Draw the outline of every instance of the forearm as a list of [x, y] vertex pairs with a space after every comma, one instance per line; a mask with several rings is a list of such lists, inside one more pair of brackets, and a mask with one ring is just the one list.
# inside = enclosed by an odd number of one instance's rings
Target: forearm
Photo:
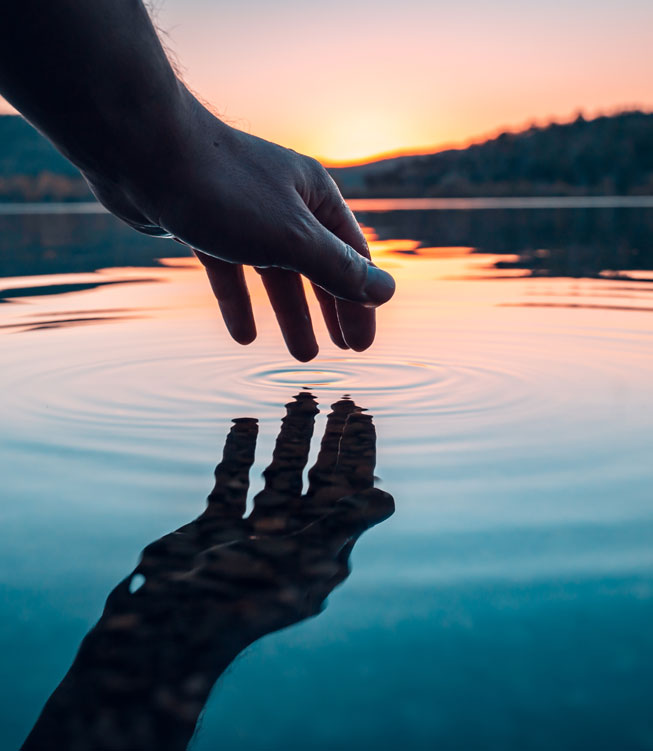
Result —
[[[114, 623], [106, 617], [87, 635], [69, 672], [47, 702], [33, 729], [21, 748], [25, 751], [55, 751], [80, 749], [98, 751], [185, 751], [214, 683], [246, 645], [233, 632], [220, 630], [221, 622], [214, 623], [207, 640], [195, 634], [198, 624], [192, 623], [181, 608], [175, 607], [175, 616], [180, 622], [181, 632], [172, 632], [163, 627], [152, 630], [137, 615], [119, 616]], [[130, 619], [141, 624], [129, 628]]]
[[155, 171], [160, 160], [182, 141], [190, 97], [172, 69], [145, 8], [140, 0], [13, 0], [4, 4], [0, 26], [0, 93], [53, 142], [88, 178], [123, 182], [127, 176]]

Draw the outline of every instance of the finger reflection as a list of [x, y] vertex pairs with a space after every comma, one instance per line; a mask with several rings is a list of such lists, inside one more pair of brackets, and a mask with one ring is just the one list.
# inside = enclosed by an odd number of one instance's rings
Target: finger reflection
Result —
[[216, 680], [243, 649], [264, 635], [318, 614], [331, 591], [349, 576], [349, 556], [360, 534], [394, 513], [393, 497], [374, 487], [375, 437], [373, 422], [349, 397], [332, 404], [316, 465], [309, 472], [309, 487], [302, 496], [302, 474], [307, 463], [318, 405], [313, 395], [302, 391], [287, 406], [271, 462], [264, 474], [266, 486], [256, 497], [252, 514], [244, 515], [258, 431], [257, 421], [251, 418], [234, 419], [204, 512], [195, 520], [147, 546], [135, 570], [110, 593], [101, 619], [86, 637], [69, 672], [47, 702], [23, 749], [115, 750], [184, 749], [191, 740], [199, 716]]

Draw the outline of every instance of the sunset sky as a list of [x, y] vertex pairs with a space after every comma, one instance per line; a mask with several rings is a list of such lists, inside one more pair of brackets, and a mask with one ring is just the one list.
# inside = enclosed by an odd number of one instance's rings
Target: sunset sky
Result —
[[503, 127], [518, 128], [533, 120], [568, 119], [580, 108], [588, 114], [636, 105], [653, 109], [653, 54], [651, 50], [653, 3], [649, 0], [538, 0], [459, 0], [455, 2], [440, 0], [333, 0], [318, 3], [307, 0], [216, 0], [156, 0], [158, 25], [167, 31], [167, 46], [174, 51], [187, 83], [233, 125], [330, 162], [360, 160], [385, 152], [425, 150], [475, 139]]

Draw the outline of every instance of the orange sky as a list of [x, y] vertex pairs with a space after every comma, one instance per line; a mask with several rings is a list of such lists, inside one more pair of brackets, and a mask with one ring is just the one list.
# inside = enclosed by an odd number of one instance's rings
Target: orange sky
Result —
[[333, 0], [319, 3], [308, 0], [241, 0], [227, 3], [216, 0], [167, 0], [157, 3], [158, 25], [167, 30], [168, 46], [175, 52], [187, 83], [233, 125], [330, 162], [361, 160], [383, 152], [423, 150], [464, 142], [501, 128], [523, 126], [533, 119], [568, 118], [579, 108], [589, 114], [627, 106], [653, 107], [653, 55], [650, 50], [653, 25], [652, 0], [552, 0], [544, 1], [488, 0], [404, 0], [400, 3], [383, 0]]

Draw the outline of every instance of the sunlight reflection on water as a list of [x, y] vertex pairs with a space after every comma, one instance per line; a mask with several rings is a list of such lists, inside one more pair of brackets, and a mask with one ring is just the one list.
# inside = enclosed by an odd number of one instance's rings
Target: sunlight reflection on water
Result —
[[[565, 748], [563, 715], [580, 695], [594, 716], [605, 716], [617, 693], [630, 699], [631, 721], [602, 727], [603, 736], [616, 742], [624, 725], [645, 727], [641, 705], [653, 648], [645, 629], [653, 600], [651, 428], [653, 377], [653, 268], [644, 249], [653, 247], [651, 219], [641, 213], [521, 215], [514, 208], [510, 217], [407, 211], [363, 215], [373, 252], [398, 278], [397, 298], [379, 311], [379, 339], [367, 354], [345, 354], [330, 345], [312, 305], [323, 353], [305, 366], [288, 358], [255, 274], [250, 279], [260, 339], [244, 349], [227, 339], [200, 267], [188, 258], [146, 262], [171, 245], [142, 239], [140, 268], [128, 268], [122, 250], [137, 237], [103, 217], [58, 217], [57, 233], [47, 235], [48, 224], [11, 224], [33, 257], [54, 237], [36, 272], [5, 250], [12, 276], [3, 279], [0, 313], [3, 454], [0, 459], [6, 503], [0, 537], [3, 638], [19, 708], [11, 719], [0, 716], [0, 746], [16, 746], [100, 610], [107, 592], [128, 572], [141, 547], [200, 513], [230, 419], [246, 416], [259, 418], [261, 431], [252, 478], [253, 491], [260, 487], [285, 404], [301, 389], [311, 389], [319, 403], [318, 429], [330, 404], [347, 392], [374, 417], [378, 438], [377, 474], [396, 500], [396, 514], [361, 541], [351, 578], [318, 619], [265, 641], [227, 677], [208, 709], [200, 747], [263, 748], [269, 727], [282, 739], [297, 716], [319, 717], [321, 701], [343, 701], [330, 715], [331, 737], [303, 727], [305, 748], [335, 748], [353, 727], [376, 748], [506, 748], [496, 717], [518, 725], [524, 710], [547, 737], [547, 747]], [[477, 722], [429, 721], [434, 705], [452, 719], [464, 704]], [[266, 719], [267, 728], [250, 722], [244, 695]], [[579, 719], [589, 738], [595, 723]], [[370, 706], [355, 703], [369, 691]]]

